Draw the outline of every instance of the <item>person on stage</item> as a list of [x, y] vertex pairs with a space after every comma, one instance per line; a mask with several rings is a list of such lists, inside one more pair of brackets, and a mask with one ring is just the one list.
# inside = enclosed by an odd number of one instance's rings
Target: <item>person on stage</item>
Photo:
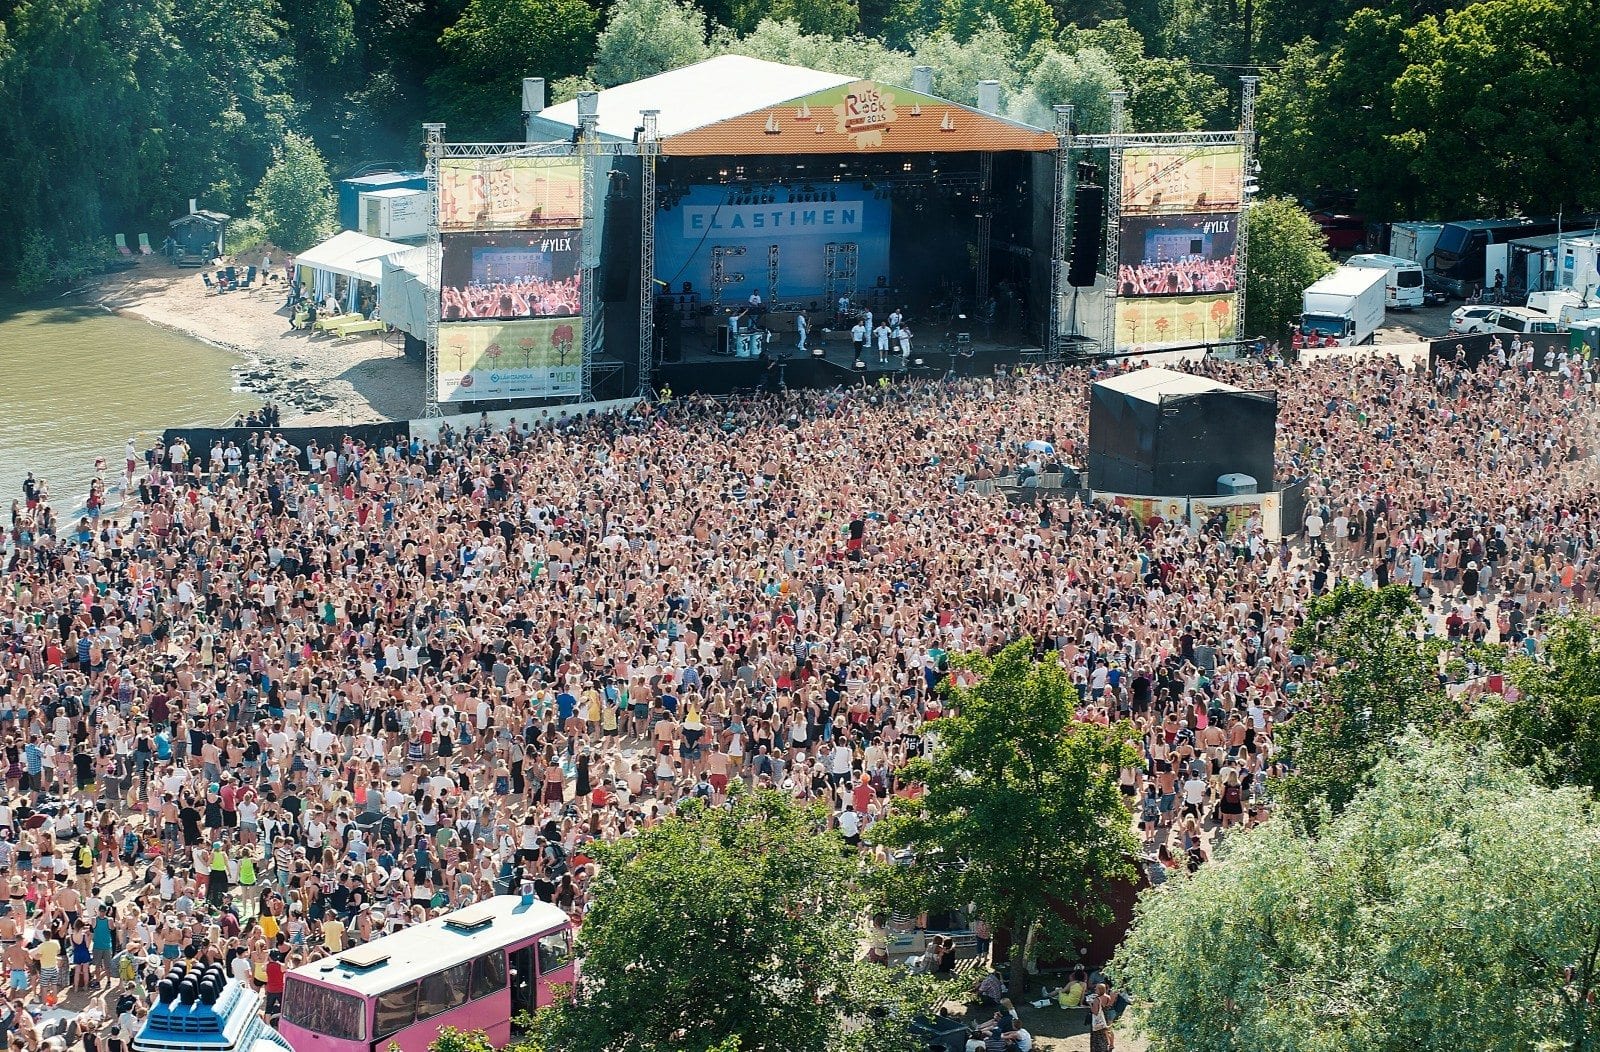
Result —
[[890, 346], [890, 330], [886, 322], [880, 322], [874, 332], [878, 353], [879, 364], [887, 364]]
[[868, 330], [863, 322], [858, 319], [851, 328], [851, 335], [854, 351], [854, 360], [861, 360], [868, 334]]
[[797, 343], [798, 349], [802, 352], [809, 350], [807, 346], [809, 327], [809, 323], [805, 314], [802, 312], [796, 316], [796, 327], [798, 339]]

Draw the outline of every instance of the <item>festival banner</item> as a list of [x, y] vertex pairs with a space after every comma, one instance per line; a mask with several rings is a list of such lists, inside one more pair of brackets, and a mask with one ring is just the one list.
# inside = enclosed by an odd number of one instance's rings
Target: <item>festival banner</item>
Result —
[[909, 89], [863, 80], [841, 85], [709, 125], [666, 137], [662, 144], [663, 154], [690, 156], [836, 154], [875, 152], [1055, 151], [1057, 143], [1053, 133]]
[[1194, 296], [1123, 298], [1115, 301], [1115, 344], [1118, 350], [1135, 350], [1233, 340], [1235, 331], [1235, 293]]
[[439, 163], [439, 224], [442, 231], [479, 231], [530, 229], [551, 225], [571, 225], [582, 221], [582, 158], [574, 156], [534, 157], [444, 158]]
[[581, 308], [580, 284], [582, 239], [580, 227], [565, 227], [529, 231], [442, 235], [441, 321], [447, 322], [464, 320], [578, 316]]
[[1239, 212], [1242, 202], [1243, 147], [1238, 145], [1200, 146], [1129, 147], [1123, 154], [1120, 204], [1123, 216], [1143, 215], [1208, 214]]
[[439, 326], [437, 401], [446, 402], [574, 396], [580, 393], [583, 329], [580, 318], [541, 318], [521, 321], [444, 323]]

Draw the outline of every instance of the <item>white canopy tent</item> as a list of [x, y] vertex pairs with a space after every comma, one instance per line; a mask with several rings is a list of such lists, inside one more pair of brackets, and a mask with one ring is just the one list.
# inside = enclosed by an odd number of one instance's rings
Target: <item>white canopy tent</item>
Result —
[[412, 250], [411, 246], [372, 237], [353, 231], [343, 231], [296, 256], [297, 277], [302, 288], [309, 286], [318, 302], [337, 291], [340, 277], [346, 280], [342, 301], [346, 309], [355, 310], [359, 304], [359, 283], [366, 283], [376, 290], [381, 282], [383, 259]]
[[380, 260], [382, 279], [379, 287], [378, 310], [380, 319], [422, 341], [427, 337], [427, 300], [430, 296], [436, 299], [438, 292], [427, 284], [427, 248], [416, 247]]

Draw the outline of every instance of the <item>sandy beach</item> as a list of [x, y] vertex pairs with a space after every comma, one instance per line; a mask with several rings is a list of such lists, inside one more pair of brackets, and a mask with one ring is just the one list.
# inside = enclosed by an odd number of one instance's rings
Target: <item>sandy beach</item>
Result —
[[206, 289], [199, 270], [174, 267], [158, 257], [144, 257], [138, 266], [101, 277], [84, 296], [104, 308], [142, 319], [235, 352], [243, 359], [235, 373], [238, 386], [281, 406], [284, 423], [313, 424], [363, 423], [420, 416], [424, 378], [422, 363], [404, 356], [401, 334], [370, 335], [344, 340], [292, 330], [284, 303], [287, 290], [281, 278], [254, 289], [218, 294]]

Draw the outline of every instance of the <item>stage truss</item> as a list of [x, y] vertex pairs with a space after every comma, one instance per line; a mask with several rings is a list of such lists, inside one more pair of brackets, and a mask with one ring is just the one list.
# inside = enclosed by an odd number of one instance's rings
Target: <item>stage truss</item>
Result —
[[[1115, 314], [1118, 289], [1115, 270], [1120, 250], [1121, 190], [1124, 151], [1137, 147], [1199, 148], [1213, 146], [1239, 146], [1242, 150], [1241, 187], [1253, 179], [1256, 95], [1260, 77], [1244, 76], [1242, 80], [1240, 127], [1236, 130], [1162, 133], [1130, 133], [1126, 131], [1126, 91], [1110, 92], [1111, 115], [1107, 134], [1076, 135], [1071, 132], [1072, 107], [1056, 106], [1058, 138], [1062, 145], [1058, 153], [1054, 208], [1055, 224], [1052, 241], [1052, 333], [1057, 357], [1065, 353], [1065, 346], [1088, 335], [1066, 331], [1069, 325], [1060, 308], [1068, 286], [1063, 273], [1069, 245], [1068, 223], [1076, 190], [1076, 166], [1070, 155], [1090, 151], [1107, 151], [1105, 257], [1106, 285], [1100, 338], [1089, 337], [1097, 352], [1115, 352]], [[1252, 195], [1246, 190], [1241, 197], [1235, 252], [1235, 339], [1242, 338], [1244, 331], [1248, 245], [1246, 217]]]
[[648, 397], [652, 394], [651, 379], [654, 365], [655, 247], [655, 227], [654, 216], [657, 198], [658, 110], [641, 110], [641, 130], [639, 140], [641, 163], [640, 288], [638, 369], [639, 373], [635, 393], [638, 397]]
[[444, 143], [444, 123], [425, 124], [425, 176], [431, 201], [427, 243], [427, 279], [434, 294], [426, 296], [427, 346], [425, 353], [425, 391], [423, 417], [442, 416], [438, 395], [438, 336], [440, 313], [438, 290], [442, 282], [442, 243], [439, 222], [439, 163], [444, 160], [493, 158], [580, 157], [582, 162], [583, 253], [581, 259], [580, 309], [584, 325], [584, 351], [579, 395], [549, 401], [592, 402], [595, 387], [624, 369], [620, 360], [595, 360], [592, 349], [598, 344], [599, 321], [594, 299], [600, 244], [595, 227], [597, 195], [595, 189], [602, 159], [639, 154], [637, 143], [608, 143], [600, 141], [591, 120], [580, 131], [578, 142], [514, 143]]

